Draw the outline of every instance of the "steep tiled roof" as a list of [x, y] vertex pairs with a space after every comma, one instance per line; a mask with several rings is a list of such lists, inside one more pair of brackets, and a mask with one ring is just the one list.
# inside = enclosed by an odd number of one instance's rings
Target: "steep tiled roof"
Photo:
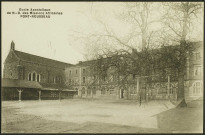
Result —
[[38, 56], [30, 54], [23, 52], [19, 52], [21, 51], [14, 50], [14, 52], [17, 56], [19, 58], [22, 60], [28, 61], [31, 62], [45, 65], [53, 67], [64, 68], [68, 66], [70, 66], [73, 64], [70, 64], [54, 60]]

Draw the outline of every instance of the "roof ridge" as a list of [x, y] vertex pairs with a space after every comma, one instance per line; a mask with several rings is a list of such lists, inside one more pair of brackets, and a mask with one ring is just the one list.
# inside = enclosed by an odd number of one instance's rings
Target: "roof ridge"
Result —
[[32, 56], [41, 58], [46, 59], [53, 61], [58, 62], [65, 64], [72, 65], [72, 64], [60, 61], [49, 58], [48, 58], [41, 56], [36, 55], [25, 52], [23, 52], [18, 50], [14, 50], [15, 55], [20, 59], [21, 59], [23, 58], [19, 58], [18, 55], [17, 56], [15, 52], [24, 53], [24, 54]]

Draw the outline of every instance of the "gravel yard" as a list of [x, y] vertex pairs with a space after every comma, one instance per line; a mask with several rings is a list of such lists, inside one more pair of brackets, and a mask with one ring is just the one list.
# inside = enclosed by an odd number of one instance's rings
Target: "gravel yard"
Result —
[[[147, 103], [143, 103], [140, 107], [135, 101], [123, 100], [108, 100], [86, 99], [72, 99], [68, 100], [62, 100], [61, 102], [57, 100], [27, 101], [2, 101], [2, 133], [156, 133], [179, 132], [202, 132], [202, 122], [203, 116], [202, 109], [196, 108], [176, 108], [168, 101], [151, 101]], [[187, 122], [191, 122], [189, 125]], [[184, 124], [188, 126], [184, 126]]]

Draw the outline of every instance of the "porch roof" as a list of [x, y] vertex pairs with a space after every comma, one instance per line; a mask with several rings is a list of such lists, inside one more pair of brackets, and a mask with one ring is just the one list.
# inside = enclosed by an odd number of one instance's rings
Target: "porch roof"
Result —
[[67, 91], [72, 91], [74, 90], [69, 90], [66, 86], [62, 84], [60, 85], [54, 84], [40, 83], [35, 81], [21, 80], [16, 79], [2, 78], [2, 87], [19, 88], [28, 88], [39, 89], [43, 90], [56, 91], [60, 90]]
[[24, 88], [28, 88], [41, 89], [42, 87], [38, 82], [32, 81], [22, 80], [14, 79], [2, 78], [2, 87], [9, 87]]
[[78, 91], [78, 90], [66, 89], [61, 90], [64, 91]]

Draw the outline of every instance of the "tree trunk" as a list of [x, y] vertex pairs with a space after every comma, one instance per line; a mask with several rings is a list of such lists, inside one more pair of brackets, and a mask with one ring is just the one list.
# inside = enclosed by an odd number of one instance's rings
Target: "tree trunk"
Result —
[[183, 70], [182, 72], [180, 68], [178, 73], [179, 75], [178, 79], [179, 77], [178, 82], [178, 89], [177, 96], [177, 100], [185, 98], [184, 97], [184, 75]]
[[177, 101], [181, 101], [180, 102], [177, 106], [178, 107], [187, 107], [187, 105], [185, 101], [185, 97], [184, 84], [184, 70], [183, 69], [179, 69], [178, 74], [179, 72], [178, 86], [177, 97]]
[[[186, 107], [187, 105], [185, 101], [185, 97], [184, 84], [184, 78], [185, 72], [184, 72], [186, 69], [185, 65], [186, 61], [186, 50], [185, 48], [186, 44], [187, 28], [188, 30], [187, 24], [188, 14], [188, 10], [185, 10], [183, 13], [183, 24], [182, 35], [180, 43], [180, 48], [181, 52], [180, 57], [180, 64], [178, 72], [179, 77], [178, 82], [178, 88], [177, 97], [177, 101], [180, 101], [181, 99], [181, 103], [177, 106], [180, 107]], [[186, 4], [188, 8], [189, 2], [186, 3]]]

